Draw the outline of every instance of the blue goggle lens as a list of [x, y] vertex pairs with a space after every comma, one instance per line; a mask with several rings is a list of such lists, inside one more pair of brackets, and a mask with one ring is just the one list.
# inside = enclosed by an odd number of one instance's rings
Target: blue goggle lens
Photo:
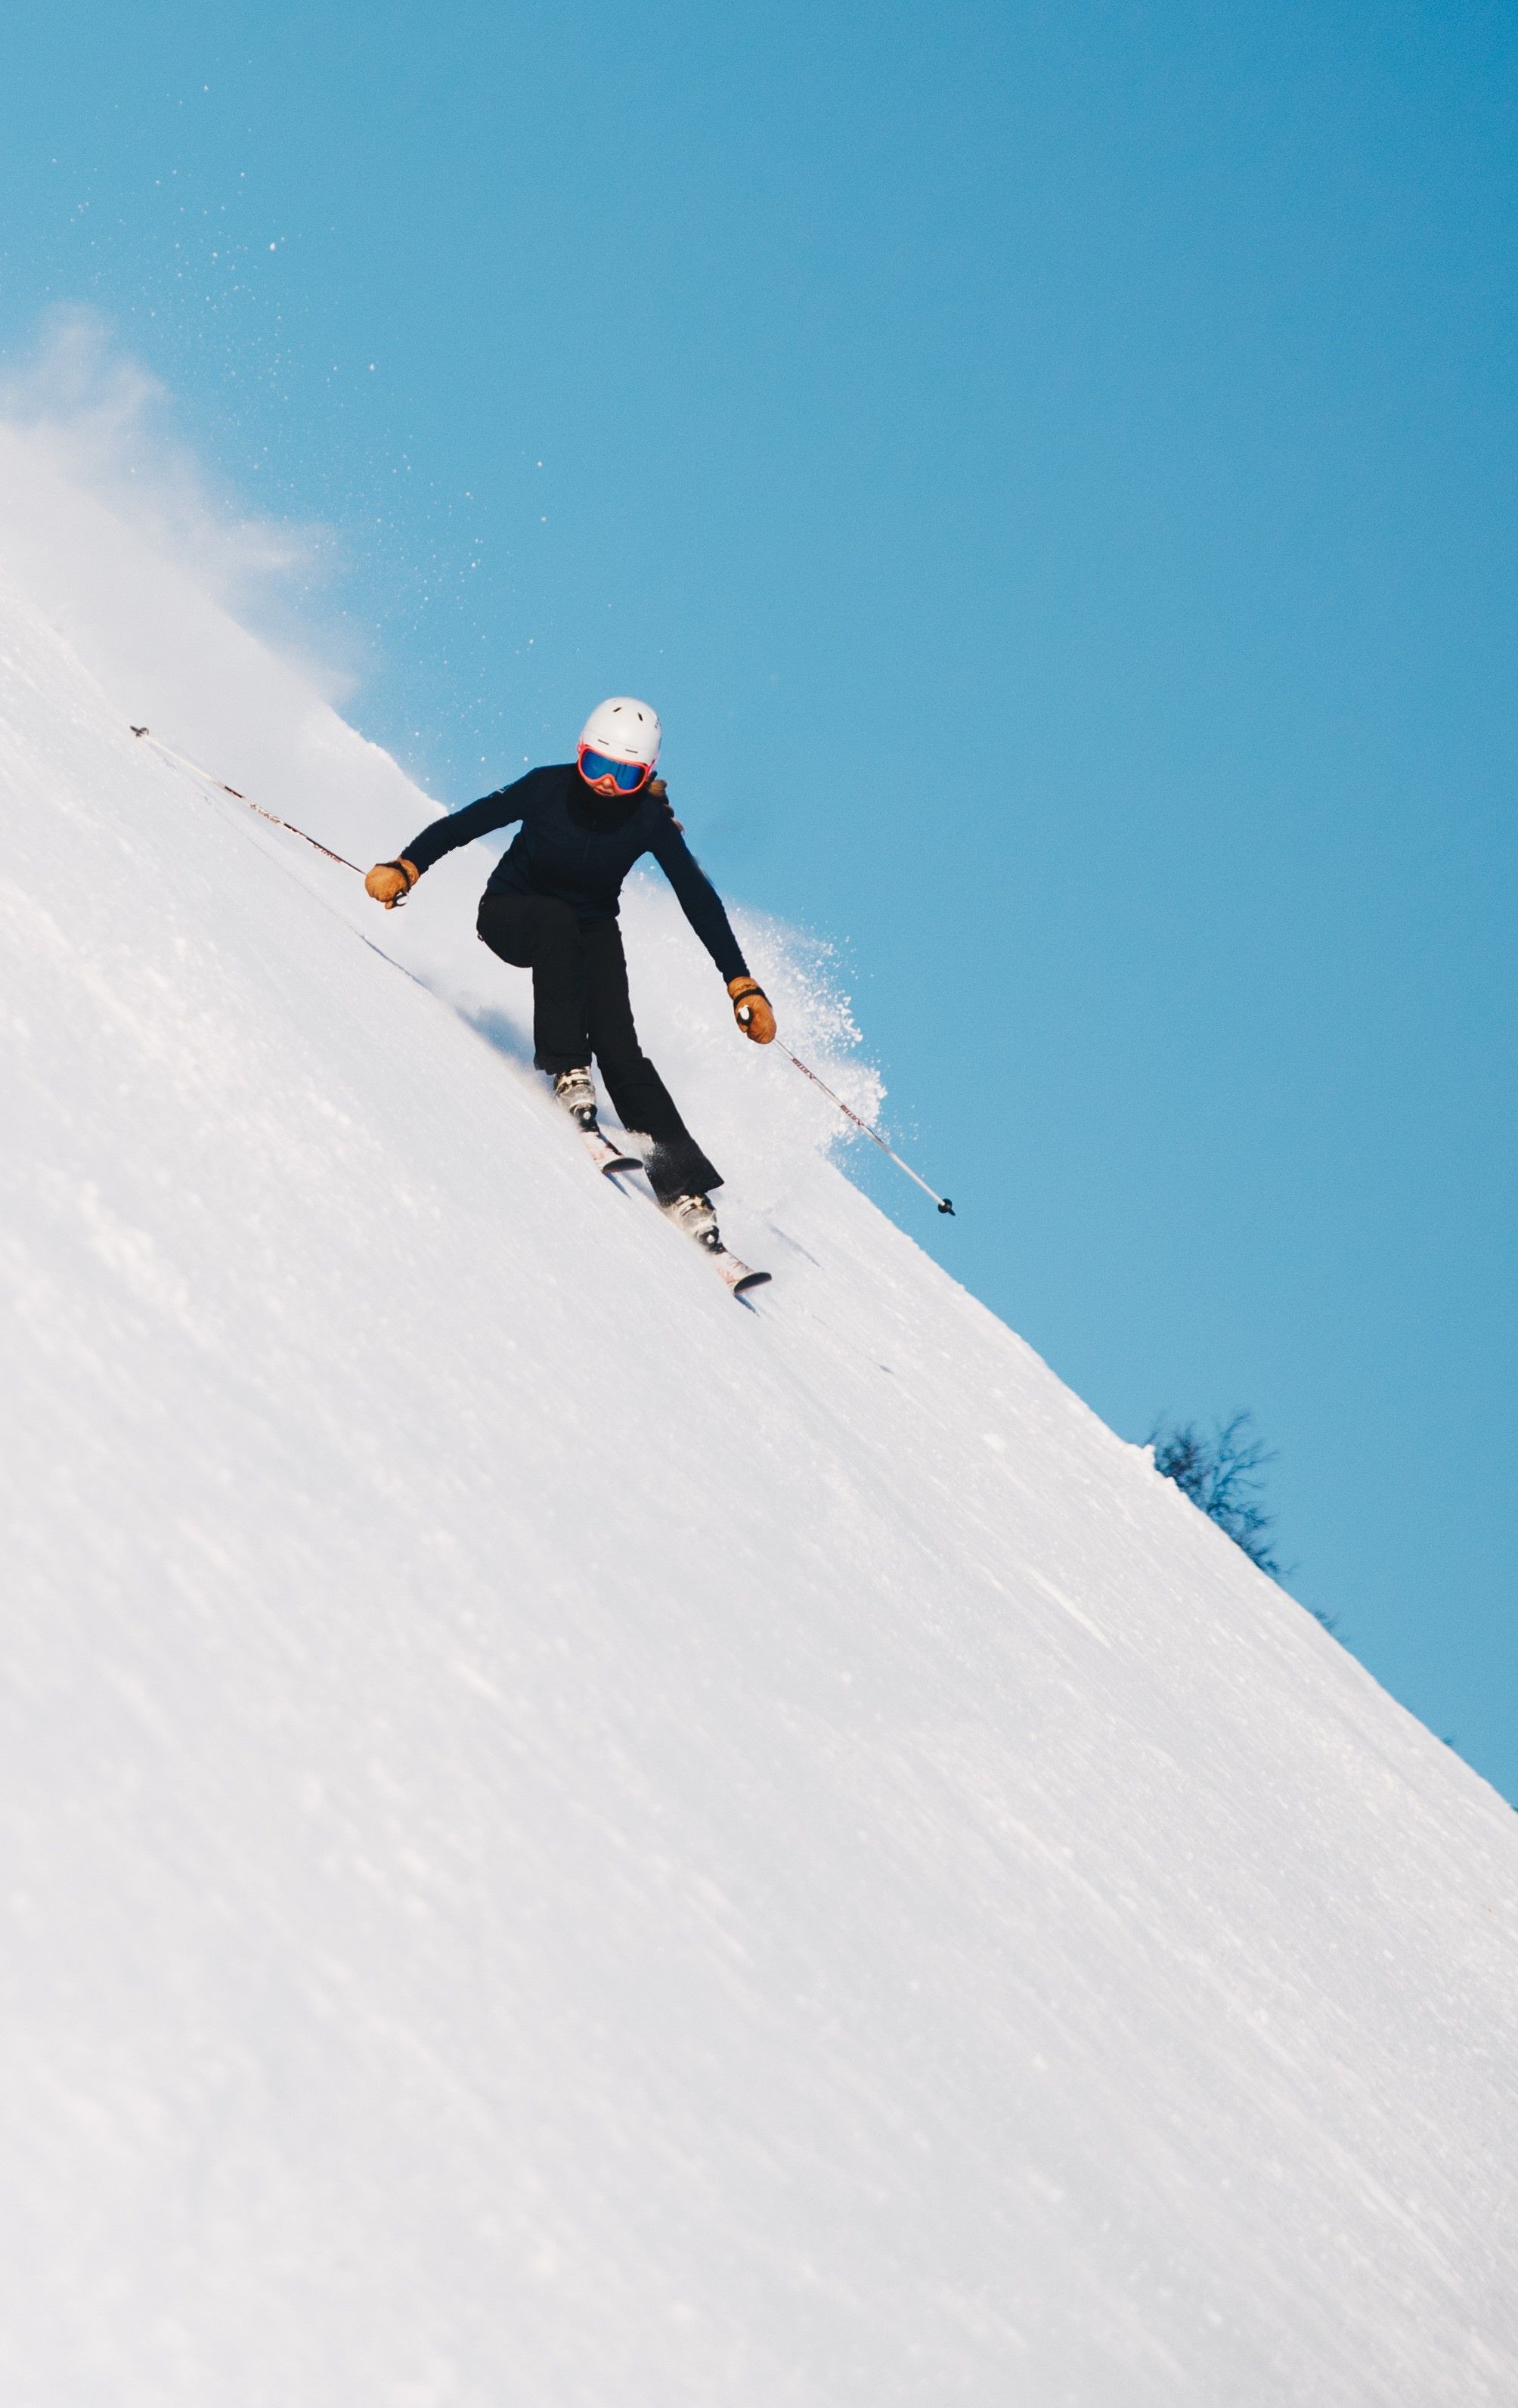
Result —
[[637, 792], [650, 775], [650, 768], [644, 765], [614, 761], [587, 748], [580, 756], [580, 768], [587, 781], [594, 782], [609, 776], [614, 780], [619, 790], [625, 793]]

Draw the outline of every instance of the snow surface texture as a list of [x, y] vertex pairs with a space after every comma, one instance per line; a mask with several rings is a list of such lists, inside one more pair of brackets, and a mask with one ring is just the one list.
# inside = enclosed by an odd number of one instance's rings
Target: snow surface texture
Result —
[[[853, 1188], [828, 1156], [829, 1112], [784, 1064], [738, 1038], [718, 981], [661, 889], [631, 899], [635, 995], [654, 1052], [728, 1176], [723, 1225], [777, 1283], [742, 1307], [639, 1197], [596, 1181], [526, 1065], [526, 991], [472, 937], [483, 852], [453, 858], [385, 918], [349, 875], [198, 791], [127, 735], [136, 717], [363, 861], [394, 853], [429, 811], [398, 770], [178, 571], [13, 436], [0, 443], [13, 582], [0, 600], [6, 1525], [0, 2395], [16, 2408], [669, 2408], [1018, 2401], [1103, 2408], [1518, 2401], [1518, 1823], [1495, 1795]], [[836, 1002], [780, 932], [744, 924], [790, 1024], [868, 1102]]]

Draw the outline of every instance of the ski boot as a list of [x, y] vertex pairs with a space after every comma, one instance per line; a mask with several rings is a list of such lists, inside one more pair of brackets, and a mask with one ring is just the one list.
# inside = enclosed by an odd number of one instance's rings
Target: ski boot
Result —
[[597, 1106], [595, 1091], [589, 1067], [575, 1068], [553, 1076], [552, 1087], [555, 1099], [565, 1108], [580, 1130], [587, 1135], [595, 1135], [597, 1128]]
[[685, 1194], [663, 1204], [660, 1209], [682, 1232], [709, 1252], [720, 1253], [723, 1249], [714, 1209], [705, 1194]]
[[580, 1067], [552, 1076], [553, 1096], [573, 1120], [594, 1166], [606, 1176], [615, 1176], [643, 1169], [641, 1157], [611, 1143], [598, 1126], [595, 1089], [588, 1067]]

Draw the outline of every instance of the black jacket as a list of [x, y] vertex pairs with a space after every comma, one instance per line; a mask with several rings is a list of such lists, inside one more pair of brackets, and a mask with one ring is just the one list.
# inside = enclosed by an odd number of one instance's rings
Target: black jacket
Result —
[[486, 892], [508, 890], [562, 900], [588, 916], [618, 916], [621, 888], [631, 867], [645, 853], [651, 853], [664, 870], [693, 928], [726, 982], [749, 972], [720, 898], [691, 853], [662, 793], [607, 799], [593, 793], [572, 763], [535, 768], [513, 783], [430, 824], [404, 851], [420, 872], [454, 848], [519, 821], [520, 831], [488, 881]]

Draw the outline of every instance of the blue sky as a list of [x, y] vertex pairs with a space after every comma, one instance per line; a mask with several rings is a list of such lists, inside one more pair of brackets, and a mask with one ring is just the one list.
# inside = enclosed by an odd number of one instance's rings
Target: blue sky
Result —
[[1394, 1690], [1514, 1797], [1518, 1650], [1507, 1510], [1513, 1459], [1514, 18], [1482, 7], [809, 7], [72, 6], [11, 29], [0, 108], [0, 339], [18, 357], [55, 304], [88, 305], [169, 388], [174, 416], [236, 505], [331, 526], [329, 581], [298, 598], [358, 673], [349, 712], [454, 804], [567, 745], [602, 691], [646, 692], [663, 710], [676, 801], [720, 884], [835, 940], [891, 1097], [892, 1130], [961, 1208], [947, 1225], [903, 1182], [871, 1188], [1120, 1429], [1249, 1406], [1280, 1457], [1270, 1480], [1292, 1583]]

